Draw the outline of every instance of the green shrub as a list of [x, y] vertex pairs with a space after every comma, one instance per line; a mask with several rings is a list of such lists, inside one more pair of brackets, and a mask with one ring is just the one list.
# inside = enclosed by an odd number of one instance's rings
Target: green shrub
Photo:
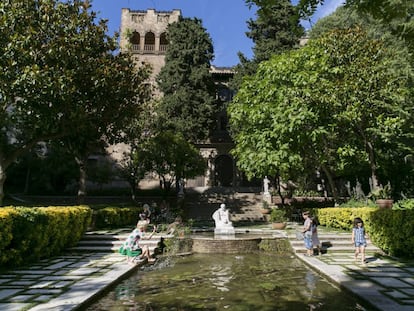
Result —
[[143, 211], [143, 207], [106, 207], [94, 209], [93, 222], [93, 229], [98, 229], [117, 228], [127, 226], [135, 226], [139, 218], [139, 213]]
[[414, 199], [403, 199], [393, 204], [393, 209], [407, 209], [411, 210], [414, 209]]
[[358, 216], [363, 220], [367, 232], [372, 242], [386, 253], [393, 256], [405, 257], [412, 258], [414, 251], [414, 210], [408, 209], [403, 210], [399, 209], [390, 209], [365, 207], [361, 208], [343, 208], [338, 207], [334, 208], [328, 208], [313, 210], [318, 217], [320, 224], [328, 227], [337, 228], [351, 231], [353, 224], [353, 219]]
[[367, 231], [368, 231], [370, 220], [370, 216], [377, 208], [366, 207], [356, 208], [347, 208], [336, 207], [332, 208], [326, 208], [314, 210], [316, 214], [321, 225], [333, 228], [337, 228], [345, 230], [351, 230], [353, 223], [354, 218], [359, 217], [363, 220]]
[[387, 253], [394, 256], [413, 258], [414, 250], [414, 210], [403, 210], [379, 209], [374, 213], [372, 214], [370, 236], [373, 242], [379, 247]]
[[36, 208], [20, 207], [1, 209], [0, 218], [0, 226], [1, 234], [4, 239], [0, 245], [0, 265], [5, 266], [17, 266], [55, 255], [59, 253], [66, 248], [75, 245], [80, 239], [88, 227], [91, 220], [91, 209], [84, 206], [79, 206], [75, 207], [40, 207]]
[[283, 222], [287, 221], [287, 218], [285, 210], [278, 208], [273, 208], [270, 213], [270, 218], [268, 219], [272, 222]]
[[14, 216], [17, 212], [16, 210], [10, 207], [0, 208], [0, 264], [7, 262], [10, 254], [6, 253], [5, 249], [11, 242], [13, 238], [13, 220]]
[[379, 207], [373, 201], [369, 200], [360, 200], [352, 199], [339, 205], [339, 207], [348, 207], [352, 208], [367, 207]]

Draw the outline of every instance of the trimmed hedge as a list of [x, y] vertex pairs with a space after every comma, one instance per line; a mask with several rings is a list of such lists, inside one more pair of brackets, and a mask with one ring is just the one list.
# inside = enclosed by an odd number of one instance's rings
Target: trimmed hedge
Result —
[[37, 261], [42, 258], [47, 258], [59, 254], [66, 248], [75, 246], [79, 241], [85, 232], [89, 229], [119, 228], [125, 226], [135, 226], [139, 218], [139, 214], [144, 209], [141, 207], [119, 207], [95, 206], [93, 209], [86, 206], [70, 206], [64, 207], [61, 206], [57, 207], [8, 207], [0, 208], [0, 267], [20, 266], [28, 263]]
[[135, 226], [139, 218], [139, 213], [143, 212], [143, 207], [94, 207], [93, 214], [92, 229], [102, 229], [117, 228], [127, 226]]
[[414, 210], [398, 210], [368, 207], [358, 208], [345, 208], [337, 207], [333, 208], [314, 209], [314, 214], [317, 215], [320, 224], [329, 227], [342, 229], [351, 231], [353, 224], [353, 219], [358, 216], [363, 220], [367, 233], [374, 244], [380, 248], [386, 253], [390, 255], [400, 257], [413, 258], [414, 252]]
[[313, 211], [317, 216], [320, 223], [325, 226], [335, 228], [346, 230], [351, 230], [353, 226], [353, 222], [354, 218], [359, 217], [363, 220], [367, 232], [371, 231], [370, 230], [370, 219], [372, 214], [379, 209], [375, 208], [367, 207], [357, 208], [347, 208], [337, 207], [333, 208], [314, 209]]
[[378, 246], [386, 252], [394, 256], [412, 258], [414, 257], [414, 210], [401, 210], [379, 209], [374, 213], [372, 214], [371, 225], [371, 238], [376, 244]]
[[22, 207], [8, 207], [0, 209], [0, 265], [5, 267], [10, 266], [17, 266], [61, 253], [66, 248], [71, 247], [76, 245], [90, 224], [91, 221], [92, 211], [89, 207], [83, 206], [75, 207], [36, 207], [32, 208]]

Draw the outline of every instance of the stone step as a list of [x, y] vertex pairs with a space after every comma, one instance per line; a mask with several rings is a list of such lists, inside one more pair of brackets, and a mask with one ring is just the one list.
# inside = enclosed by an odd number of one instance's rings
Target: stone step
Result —
[[[120, 246], [104, 246], [99, 245], [95, 246], [76, 246], [68, 249], [68, 251], [77, 252], [118, 252]], [[154, 254], [154, 249], [155, 251], [156, 246], [148, 246], [151, 254]]]
[[[77, 246], [86, 247], [92, 247], [97, 246], [102, 247], [106, 247], [110, 246], [119, 247], [124, 243], [124, 240], [113, 240], [115, 241], [107, 240], [81, 240], [77, 245]], [[160, 239], [156, 240], [150, 239], [152, 240], [141, 240], [139, 244], [143, 246], [146, 245], [150, 247], [154, 246], [155, 247], [159, 244], [160, 240]]]
[[[94, 232], [86, 233], [76, 246], [68, 249], [69, 251], [78, 252], [117, 252], [121, 246], [130, 234], [130, 230], [120, 229], [114, 234], [108, 234], [104, 232], [100, 233]], [[142, 239], [140, 242], [141, 245], [147, 245], [152, 255], [154, 252], [155, 248], [157, 248], [162, 238], [172, 237], [169, 235], [162, 235], [158, 234], [149, 239]]]
[[193, 198], [188, 204], [189, 218], [196, 220], [211, 220], [211, 216], [218, 207], [220, 203], [226, 203], [231, 215], [232, 221], [236, 222], [239, 221], [262, 222], [265, 220], [260, 212], [260, 208], [262, 199], [262, 195], [259, 193], [254, 193], [233, 192], [224, 194], [216, 193], [204, 193], [197, 198]]
[[[320, 242], [325, 245], [328, 246], [333, 246], [337, 247], [344, 246], [353, 246], [350, 239], [348, 240], [338, 240], [340, 239], [334, 240], [330, 240], [322, 239], [320, 236], [319, 238]], [[303, 240], [290, 240], [290, 243], [295, 246], [296, 245], [303, 245]], [[373, 245], [370, 240], [367, 240], [367, 245]]]
[[231, 216], [231, 220], [234, 222], [250, 221], [251, 222], [265, 222], [266, 220], [266, 218], [261, 215], [234, 215], [236, 216]]
[[[123, 241], [127, 238], [130, 233], [129, 231], [128, 233], [116, 234], [111, 235], [99, 234], [94, 233], [86, 234], [82, 237], [82, 241], [116, 241], [120, 240]], [[170, 237], [166, 235], [153, 235], [151, 239], [149, 240], [159, 240], [164, 237]], [[148, 241], [144, 239], [143, 239], [140, 241]]]
[[[349, 244], [351, 241], [351, 235], [346, 233], [334, 234], [320, 234], [319, 232], [318, 236], [320, 241], [324, 240], [325, 241], [332, 241], [330, 240], [337, 241], [348, 241]], [[292, 233], [288, 234], [288, 238], [291, 240], [297, 240], [296, 234], [290, 234]]]
[[[321, 246], [322, 253], [353, 253], [355, 249], [353, 245], [347, 246], [331, 246], [327, 247], [323, 245]], [[377, 247], [373, 245], [368, 245], [366, 248], [366, 252], [369, 253], [382, 253], [382, 251]], [[292, 248], [295, 253], [305, 253], [306, 251], [304, 245], [298, 246], [293, 246], [292, 244]]]
[[[325, 239], [320, 236], [319, 237], [321, 244], [322, 253], [330, 253], [353, 252], [355, 248], [350, 241], [351, 241], [350, 237], [347, 239], [338, 239], [334, 240], [330, 239], [330, 240]], [[303, 240], [298, 240], [290, 239], [290, 243], [292, 248], [294, 252], [299, 253], [305, 253], [306, 251], [304, 245]], [[369, 239], [367, 242], [366, 253], [382, 253], [381, 249], [371, 243]]]

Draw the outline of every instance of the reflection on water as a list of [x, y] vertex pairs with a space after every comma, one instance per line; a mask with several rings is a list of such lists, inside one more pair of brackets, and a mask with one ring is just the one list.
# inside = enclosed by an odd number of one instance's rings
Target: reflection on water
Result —
[[277, 256], [267, 253], [258, 254], [222, 254], [214, 255], [198, 254], [186, 257], [160, 259], [154, 266], [139, 270], [128, 279], [121, 283], [105, 296], [87, 309], [88, 311], [159, 310], [233, 310], [237, 311], [264, 310], [335, 310], [370, 310], [363, 307], [357, 299], [340, 290], [306, 266], [296, 258], [288, 256]]

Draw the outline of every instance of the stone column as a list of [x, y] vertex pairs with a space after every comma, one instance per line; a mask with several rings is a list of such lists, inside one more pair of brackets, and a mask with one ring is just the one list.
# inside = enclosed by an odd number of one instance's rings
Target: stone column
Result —
[[155, 37], [155, 51], [153, 51], [157, 54], [159, 54], [160, 50], [159, 51], [160, 47], [160, 37], [161, 36], [157, 35]]

